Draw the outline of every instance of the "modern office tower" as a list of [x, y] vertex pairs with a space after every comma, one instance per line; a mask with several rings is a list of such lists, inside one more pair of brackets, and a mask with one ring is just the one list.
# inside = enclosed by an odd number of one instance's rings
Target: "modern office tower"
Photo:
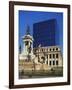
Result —
[[47, 46], [54, 46], [59, 44], [59, 31], [58, 30], [57, 23], [56, 19], [49, 19], [51, 20], [41, 21], [43, 22], [34, 23], [33, 28], [33, 39], [34, 37], [33, 47], [38, 47], [40, 44], [42, 47]]

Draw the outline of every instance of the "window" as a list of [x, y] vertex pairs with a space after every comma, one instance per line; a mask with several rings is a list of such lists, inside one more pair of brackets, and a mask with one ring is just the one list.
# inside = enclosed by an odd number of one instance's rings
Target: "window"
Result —
[[51, 52], [51, 49], [50, 50]]
[[53, 58], [55, 58], [55, 54], [53, 54]]
[[51, 61], [50, 60], [49, 65], [51, 65]]
[[56, 65], [58, 65], [58, 61], [56, 61]]
[[56, 54], [56, 58], [58, 58], [58, 54]]
[[42, 51], [43, 53], [43, 48]]
[[50, 53], [49, 58], [51, 58], [51, 54]]
[[54, 52], [54, 47], [53, 50]]
[[53, 61], [53, 65], [55, 65], [55, 61]]
[[58, 50], [58, 48], [55, 49]]

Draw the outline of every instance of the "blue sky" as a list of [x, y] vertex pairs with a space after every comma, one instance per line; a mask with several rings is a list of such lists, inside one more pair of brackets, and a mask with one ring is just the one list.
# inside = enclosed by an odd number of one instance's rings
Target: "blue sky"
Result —
[[23, 47], [22, 36], [24, 36], [26, 32], [27, 26], [28, 24], [30, 28], [30, 32], [32, 36], [33, 32], [33, 24], [36, 23], [43, 21], [52, 19], [56, 19], [57, 20], [57, 24], [59, 35], [59, 44], [62, 50], [63, 46], [63, 13], [59, 12], [61, 13], [55, 12], [47, 12], [33, 11], [28, 11], [20, 10], [19, 13], [19, 47], [21, 44], [21, 47]]

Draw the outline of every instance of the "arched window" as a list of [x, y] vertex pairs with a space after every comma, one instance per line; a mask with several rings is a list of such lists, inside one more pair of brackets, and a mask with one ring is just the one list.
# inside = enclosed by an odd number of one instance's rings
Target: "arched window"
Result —
[[55, 49], [58, 50], [58, 48]]

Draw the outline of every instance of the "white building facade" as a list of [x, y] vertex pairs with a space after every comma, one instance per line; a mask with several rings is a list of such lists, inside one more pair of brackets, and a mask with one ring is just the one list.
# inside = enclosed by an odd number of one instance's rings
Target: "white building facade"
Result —
[[63, 67], [63, 60], [61, 50], [58, 46], [49, 46], [47, 47], [42, 47], [34, 48], [34, 53], [36, 57], [37, 58], [39, 63], [43, 63], [47, 65], [48, 65], [48, 69], [54, 68], [57, 67]]

